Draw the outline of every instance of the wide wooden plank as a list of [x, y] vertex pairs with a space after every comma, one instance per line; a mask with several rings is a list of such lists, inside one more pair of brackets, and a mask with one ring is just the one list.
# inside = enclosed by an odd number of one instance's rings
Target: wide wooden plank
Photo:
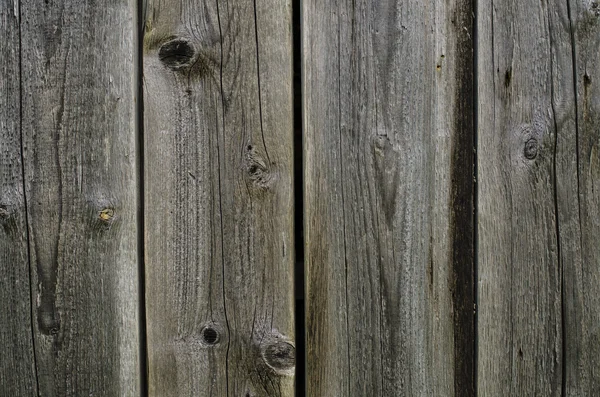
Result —
[[474, 395], [473, 150], [473, 73], [472, 2], [459, 0], [445, 2], [399, 1], [303, 1], [303, 64], [307, 335], [307, 396], [429, 396]]
[[31, 255], [33, 316], [32, 320], [40, 396], [134, 396], [140, 393], [140, 362], [138, 266], [136, 127], [135, 97], [137, 89], [136, 48], [137, 11], [136, 0], [111, 0], [100, 2], [69, 0], [36, 1], [21, 0], [22, 64], [24, 163]]
[[20, 69], [19, 5], [17, 0], [10, 0], [0, 3], [0, 171], [0, 325], [0, 396], [37, 396], [35, 367], [31, 326], [31, 302], [25, 202], [23, 192], [23, 180], [21, 156], [20, 113]]
[[[558, 1], [541, 2], [533, 0], [486, 0], [478, 2], [478, 80], [479, 84], [478, 143], [478, 395], [531, 395], [560, 396], [563, 388], [563, 270], [575, 266], [574, 253], [567, 246], [573, 236], [570, 207], [577, 202], [575, 166], [575, 112], [572, 76], [571, 44], [568, 2]], [[560, 238], [564, 233], [571, 234], [570, 238]]]
[[567, 77], [570, 84], [569, 95], [575, 92], [576, 103], [573, 107], [577, 122], [571, 122], [570, 134], [564, 138], [560, 135], [557, 168], [559, 178], [559, 210], [561, 230], [561, 257], [564, 262], [564, 308], [565, 396], [587, 396], [600, 395], [600, 5], [597, 1], [575, 0], [571, 2], [568, 15], [572, 42], [572, 68], [565, 68], [564, 73], [573, 73]]
[[149, 391], [150, 396], [293, 396], [294, 348], [293, 287], [294, 250], [293, 219], [293, 135], [291, 9], [290, 1], [226, 1], [165, 0], [148, 2], [145, 17], [143, 82], [144, 96], [146, 293], [148, 327]]

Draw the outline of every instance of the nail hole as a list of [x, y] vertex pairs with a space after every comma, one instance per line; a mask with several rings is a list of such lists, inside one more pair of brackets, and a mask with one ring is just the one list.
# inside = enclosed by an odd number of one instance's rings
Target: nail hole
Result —
[[219, 335], [218, 331], [213, 328], [209, 327], [205, 327], [202, 331], [202, 334], [201, 332], [203, 342], [207, 344], [208, 345], [214, 345], [218, 343], [219, 339]]

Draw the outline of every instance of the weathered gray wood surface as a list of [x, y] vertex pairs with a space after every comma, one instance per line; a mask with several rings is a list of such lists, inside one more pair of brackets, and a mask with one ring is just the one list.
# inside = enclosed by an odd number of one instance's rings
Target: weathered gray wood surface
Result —
[[472, 10], [470, 1], [436, 2], [381, 0], [379, 1], [305, 1], [303, 9], [303, 62], [306, 266], [307, 276], [307, 396], [426, 396], [474, 395], [473, 238], [473, 113], [472, 102], [473, 69]]
[[32, 283], [32, 321], [40, 396], [134, 396], [140, 393], [140, 360], [137, 231], [136, 125], [135, 98], [137, 87], [136, 42], [136, 4], [135, 0], [92, 2], [69, 0], [36, 1], [21, 0], [22, 86], [25, 186], [29, 223]]
[[[577, 122], [570, 121], [569, 132], [558, 136], [557, 169], [559, 192], [559, 220], [561, 239], [561, 257], [563, 261], [564, 277], [563, 305], [564, 309], [565, 396], [600, 396], [600, 5], [599, 1], [571, 0], [567, 16], [571, 34], [568, 38], [572, 40], [571, 54], [564, 52], [566, 59], [563, 78], [571, 84], [567, 94], [577, 102], [572, 106], [565, 97], [565, 107], [569, 108], [573, 119], [577, 117]], [[561, 21], [563, 25], [567, 25], [563, 10]], [[568, 61], [574, 62], [574, 67], [568, 68]]]
[[26, 217], [21, 156], [20, 115], [20, 62], [19, 9], [17, 0], [8, 0], [0, 3], [0, 325], [0, 395], [13, 396], [37, 396], [33, 343], [31, 328], [31, 309]]
[[[460, 396], [487, 395], [600, 396], [600, 2], [585, 0], [481, 0], [477, 2], [477, 66], [474, 62], [473, 0], [434, 2], [389, 0], [303, 1], [303, 81], [307, 331], [307, 396]], [[0, 396], [138, 396], [148, 386], [150, 396], [293, 396], [295, 349], [293, 307], [294, 242], [291, 0], [237, 1], [152, 0], [143, 5], [145, 34], [138, 44], [137, 1], [5, 0], [0, 8]], [[138, 45], [144, 52], [144, 215], [139, 198], [137, 131]], [[140, 336], [139, 261], [146, 255], [147, 347]], [[144, 376], [140, 358], [148, 347], [149, 377]], [[144, 216], [144, 254], [137, 225]], [[478, 206], [474, 208], [475, 170], [478, 184]]]
[[[577, 332], [577, 322], [584, 320], [574, 311], [565, 318], [565, 309], [580, 306], [581, 288], [569, 280], [581, 270], [578, 203], [577, 172], [577, 140], [570, 13], [566, 1], [485, 1], [478, 3], [478, 79], [479, 83], [478, 142], [478, 236], [478, 390], [480, 395], [530, 395], [561, 396], [563, 392], [565, 348], [572, 354], [573, 343], [564, 345], [563, 337], [566, 329]], [[571, 286], [563, 290], [564, 275]], [[598, 262], [588, 265], [597, 269]], [[567, 361], [567, 366], [578, 365]]]
[[171, 0], [148, 2], [145, 16], [143, 88], [144, 92], [146, 291], [148, 330], [149, 392], [150, 396], [288, 396], [293, 395], [294, 352], [293, 289], [293, 146], [291, 1], [210, 1]]

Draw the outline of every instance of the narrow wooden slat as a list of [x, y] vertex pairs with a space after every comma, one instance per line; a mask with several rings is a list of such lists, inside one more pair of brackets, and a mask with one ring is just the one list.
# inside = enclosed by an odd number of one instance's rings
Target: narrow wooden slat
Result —
[[149, 392], [151, 396], [293, 396], [294, 351], [293, 286], [293, 140], [291, 6], [290, 1], [221, 1], [168, 0], [148, 2], [145, 18], [143, 84], [144, 91], [146, 288], [149, 366]]
[[21, 0], [24, 167], [28, 209], [33, 293], [33, 326], [40, 396], [134, 396], [140, 393], [137, 233], [136, 121], [135, 96], [137, 87], [136, 52], [136, 1], [111, 0], [99, 2], [86, 2], [75, 0], [55, 0], [45, 1]]
[[303, 1], [303, 62], [305, 193], [307, 336], [307, 396], [429, 396], [474, 396], [473, 159], [473, 19], [471, 1], [428, 2], [416, 1]]
[[478, 395], [531, 395], [560, 396], [563, 388], [563, 310], [562, 269], [571, 269], [578, 264], [574, 259], [577, 254], [569, 245], [575, 242], [572, 205], [577, 203], [575, 157], [575, 112], [572, 76], [572, 59], [568, 2], [558, 0], [550, 2], [501, 0], [478, 2], [478, 80], [479, 84], [478, 141], [478, 377]]
[[9, 0], [0, 3], [0, 169], [0, 325], [0, 395], [13, 396], [37, 396], [35, 366], [31, 325], [30, 283], [28, 257], [26, 213], [23, 191], [20, 126], [20, 75], [19, 67], [20, 47], [19, 24], [19, 5], [17, 0]]
[[559, 136], [559, 149], [557, 155], [557, 172], [559, 176], [559, 208], [561, 239], [561, 255], [564, 265], [564, 293], [565, 369], [565, 396], [587, 396], [600, 395], [600, 3], [596, 1], [571, 0], [568, 14], [572, 44], [571, 60], [575, 63], [573, 67], [565, 67], [566, 80], [572, 85], [568, 91], [572, 95], [577, 94], [573, 114], [578, 123], [570, 122], [570, 134], [566, 137]]

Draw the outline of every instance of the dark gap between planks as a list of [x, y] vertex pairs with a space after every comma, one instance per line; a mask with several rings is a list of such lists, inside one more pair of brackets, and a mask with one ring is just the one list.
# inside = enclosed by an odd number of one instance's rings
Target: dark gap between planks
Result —
[[472, 233], [473, 243], [473, 323], [473, 370], [472, 379], [474, 393], [476, 397], [478, 393], [478, 380], [477, 376], [478, 360], [478, 290], [477, 286], [478, 280], [478, 182], [478, 90], [478, 29], [477, 25], [478, 5], [478, 0], [472, 0], [471, 6], [473, 14], [472, 36], [473, 54], [472, 60], [473, 90], [472, 100], [473, 118], [473, 202], [473, 229]]
[[138, 263], [139, 269], [138, 273], [139, 293], [139, 327], [140, 349], [140, 379], [141, 385], [140, 390], [142, 396], [148, 396], [148, 362], [146, 306], [145, 293], [146, 289], [145, 284], [145, 243], [144, 239], [145, 233], [145, 227], [144, 216], [145, 212], [144, 197], [145, 192], [144, 179], [144, 113], [143, 90], [143, 41], [145, 25], [145, 8], [148, 0], [138, 0], [137, 16], [138, 20], [137, 51], [137, 60], [136, 64], [137, 72], [137, 118], [136, 120], [137, 146], [136, 150], [138, 162], [138, 212], [137, 216], [138, 222]]
[[293, 89], [294, 111], [294, 171], [295, 235], [296, 259], [294, 289], [295, 287], [295, 328], [296, 354], [295, 377], [295, 396], [305, 396], [305, 328], [304, 297], [305, 293], [304, 284], [304, 244], [303, 217], [304, 213], [303, 198], [303, 162], [302, 93], [301, 64], [301, 0], [293, 0]]

